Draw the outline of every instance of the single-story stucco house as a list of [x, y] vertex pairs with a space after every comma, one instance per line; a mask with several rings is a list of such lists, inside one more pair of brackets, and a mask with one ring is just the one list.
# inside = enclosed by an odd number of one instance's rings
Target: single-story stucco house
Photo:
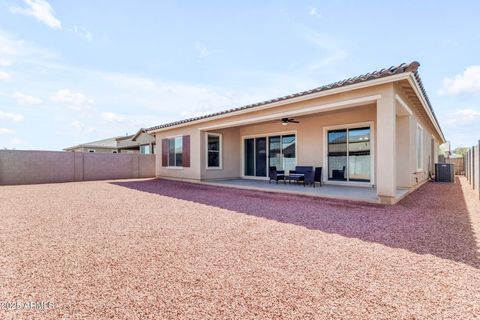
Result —
[[411, 62], [333, 83], [310, 90], [221, 112], [148, 128], [147, 132], [155, 136], [157, 146], [156, 155], [156, 176], [164, 178], [198, 181], [211, 181], [231, 179], [267, 179], [269, 167], [274, 166], [278, 169], [293, 170], [296, 165], [323, 167], [323, 183], [348, 186], [375, 188], [379, 202], [390, 204], [398, 200], [398, 189], [412, 191], [427, 180], [438, 157], [438, 146], [446, 141], [417, 71], [419, 62]]

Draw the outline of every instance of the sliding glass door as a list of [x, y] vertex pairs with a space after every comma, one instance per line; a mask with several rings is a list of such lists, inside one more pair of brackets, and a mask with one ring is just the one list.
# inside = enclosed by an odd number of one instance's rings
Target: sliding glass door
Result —
[[370, 127], [333, 130], [328, 131], [327, 137], [328, 143], [328, 180], [333, 181], [347, 181], [370, 182], [371, 178], [371, 164], [370, 139], [371, 131]]
[[328, 132], [328, 179], [338, 181], [347, 181], [346, 168], [347, 170], [347, 132], [346, 128], [341, 130], [334, 130]]
[[296, 139], [295, 135], [286, 135], [281, 137], [282, 141], [282, 158], [283, 160], [280, 167], [276, 169], [285, 170], [294, 170], [296, 165]]
[[259, 177], [263, 177], [267, 176], [267, 166], [266, 162], [267, 158], [267, 149], [266, 140], [265, 136], [260, 138], [256, 138], [255, 141], [255, 176]]
[[255, 174], [255, 139], [245, 139], [244, 142], [244, 175], [247, 176], [254, 176]]
[[370, 182], [371, 176], [371, 167], [370, 144], [370, 127], [365, 128], [357, 128], [349, 130], [348, 141], [349, 141], [348, 150], [349, 158], [348, 163], [349, 181]]
[[269, 167], [276, 167], [279, 171], [282, 167], [283, 160], [282, 156], [282, 153], [281, 136], [273, 136], [269, 137]]
[[266, 162], [267, 158], [266, 137], [261, 137], [259, 138], [252, 138], [244, 140], [244, 175], [246, 176], [267, 177], [267, 164]]
[[286, 135], [279, 135], [251, 138], [244, 139], [244, 176], [257, 177], [267, 177], [269, 167], [276, 167], [277, 170], [294, 170], [296, 163], [296, 137], [293, 133]]

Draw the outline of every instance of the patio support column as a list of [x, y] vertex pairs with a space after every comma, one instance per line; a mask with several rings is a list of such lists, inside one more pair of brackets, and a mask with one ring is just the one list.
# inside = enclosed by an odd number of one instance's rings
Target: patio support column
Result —
[[396, 194], [396, 111], [393, 87], [383, 93], [381, 98], [377, 102], [377, 119], [376, 123], [377, 129], [377, 145], [376, 180], [377, 194], [382, 203], [390, 204], [394, 202]]

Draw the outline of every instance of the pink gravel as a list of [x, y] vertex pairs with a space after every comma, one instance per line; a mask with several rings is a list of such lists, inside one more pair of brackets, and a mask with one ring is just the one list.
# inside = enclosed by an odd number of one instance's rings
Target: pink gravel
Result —
[[[480, 319], [480, 267], [479, 242], [480, 236], [479, 201], [461, 177], [456, 184], [427, 184], [395, 206], [382, 206], [225, 188], [161, 180], [90, 182], [0, 187], [0, 319], [161, 319], [255, 318], [384, 319]], [[29, 301], [52, 303], [42, 309], [25, 306]], [[17, 309], [5, 304], [15, 301], [23, 304]]]

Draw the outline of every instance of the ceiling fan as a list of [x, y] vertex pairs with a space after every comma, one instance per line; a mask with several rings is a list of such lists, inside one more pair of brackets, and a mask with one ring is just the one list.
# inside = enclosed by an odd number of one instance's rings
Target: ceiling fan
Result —
[[300, 122], [292, 118], [282, 118], [281, 121], [282, 121], [282, 125], [286, 126], [289, 123], [298, 123]]

